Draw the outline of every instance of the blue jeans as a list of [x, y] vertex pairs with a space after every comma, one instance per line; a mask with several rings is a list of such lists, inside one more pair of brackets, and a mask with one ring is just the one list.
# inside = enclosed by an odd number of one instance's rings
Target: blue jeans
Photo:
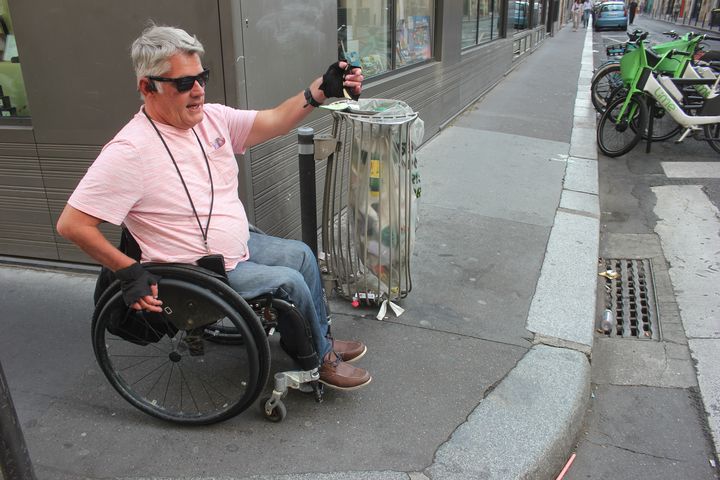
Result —
[[[250, 232], [248, 247], [250, 254], [249, 260], [240, 263], [231, 271], [227, 272], [231, 287], [245, 298], [251, 298], [270, 293], [282, 299], [293, 303], [303, 317], [310, 323], [316, 350], [322, 359], [330, 350], [331, 345], [327, 338], [328, 322], [320, 273], [317, 261], [311, 250], [302, 242]], [[278, 330], [282, 336], [282, 325], [278, 325]]]
[[590, 14], [590, 10], [584, 10], [583, 15], [583, 26], [586, 27], [588, 26]]

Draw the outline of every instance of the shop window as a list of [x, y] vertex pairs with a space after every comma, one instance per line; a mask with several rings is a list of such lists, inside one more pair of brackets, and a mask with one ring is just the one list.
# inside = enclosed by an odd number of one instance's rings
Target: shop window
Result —
[[478, 0], [463, 0], [463, 12], [461, 32], [461, 47], [464, 48], [477, 44], [478, 20], [479, 13], [478, 6]]
[[0, 0], [0, 117], [29, 117], [30, 115], [25, 86], [21, 70], [20, 59], [7, 0]]
[[338, 0], [338, 23], [339, 57], [359, 62], [366, 77], [370, 77], [432, 59], [432, 51], [434, 16], [434, 0]]
[[396, 0], [396, 35], [394, 40], [395, 48], [395, 64], [397, 68], [426, 61], [432, 59], [432, 46], [433, 4], [432, 0]]
[[545, 15], [544, 2], [541, 0], [535, 0], [533, 3], [533, 19], [532, 26], [535, 27], [539, 26], [544, 25], [546, 20]]
[[514, 0], [510, 2], [509, 14], [512, 20], [513, 28], [516, 30], [523, 30], [530, 27], [531, 13], [531, 1], [523, 0]]
[[500, 30], [500, 17], [495, 11], [496, 4], [500, 5], [500, 0], [463, 0], [462, 34], [461, 45], [463, 48], [488, 42], [495, 39], [499, 38]]
[[509, 14], [512, 21], [513, 28], [518, 31], [543, 25], [546, 20], [546, 15], [545, 0], [511, 0], [509, 6]]

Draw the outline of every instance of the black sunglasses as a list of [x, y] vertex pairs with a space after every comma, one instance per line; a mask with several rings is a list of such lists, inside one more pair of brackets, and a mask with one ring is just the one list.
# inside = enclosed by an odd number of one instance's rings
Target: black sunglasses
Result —
[[176, 78], [149, 76], [147, 78], [154, 81], [165, 82], [173, 82], [178, 92], [185, 92], [192, 89], [196, 81], [198, 82], [201, 87], [205, 87], [205, 86], [209, 79], [209, 69], [205, 69], [200, 74], [193, 76], [188, 76]]

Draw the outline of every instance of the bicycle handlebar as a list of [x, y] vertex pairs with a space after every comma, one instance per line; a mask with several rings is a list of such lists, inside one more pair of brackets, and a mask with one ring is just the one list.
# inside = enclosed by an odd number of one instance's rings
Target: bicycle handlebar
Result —
[[707, 35], [703, 38], [706, 40], [716, 41], [720, 41], [720, 37], [715, 37], [707, 36]]

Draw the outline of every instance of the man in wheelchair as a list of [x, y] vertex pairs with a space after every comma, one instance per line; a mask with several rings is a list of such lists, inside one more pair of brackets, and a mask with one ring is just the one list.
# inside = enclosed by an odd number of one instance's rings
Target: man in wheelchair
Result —
[[[239, 110], [217, 104], [204, 104], [204, 95], [210, 72], [202, 64], [203, 47], [197, 38], [178, 28], [151, 25], [133, 43], [131, 53], [143, 106], [103, 149], [71, 196], [57, 223], [57, 231], [114, 273], [121, 282], [123, 298], [126, 304], [136, 310], [160, 312], [163, 304], [157, 278], [142, 266], [146, 262], [201, 264], [211, 268], [215, 265], [226, 271], [230, 286], [246, 299], [270, 293], [291, 302], [310, 323], [315, 348], [321, 359], [320, 382], [330, 387], [343, 390], [357, 389], [370, 383], [371, 377], [367, 371], [349, 364], [363, 356], [368, 348], [360, 342], [336, 340], [330, 336], [319, 268], [313, 253], [302, 242], [251, 233], [244, 208], [238, 196], [238, 167], [233, 154], [241, 154], [248, 148], [289, 132], [327, 98], [343, 96], [343, 88], [356, 98], [361, 93], [363, 77], [359, 68], [349, 69], [345, 62], [336, 63], [306, 89], [272, 109], [257, 111]], [[104, 222], [125, 226], [136, 240], [143, 255], [139, 263], [111, 244], [97, 227]]]

